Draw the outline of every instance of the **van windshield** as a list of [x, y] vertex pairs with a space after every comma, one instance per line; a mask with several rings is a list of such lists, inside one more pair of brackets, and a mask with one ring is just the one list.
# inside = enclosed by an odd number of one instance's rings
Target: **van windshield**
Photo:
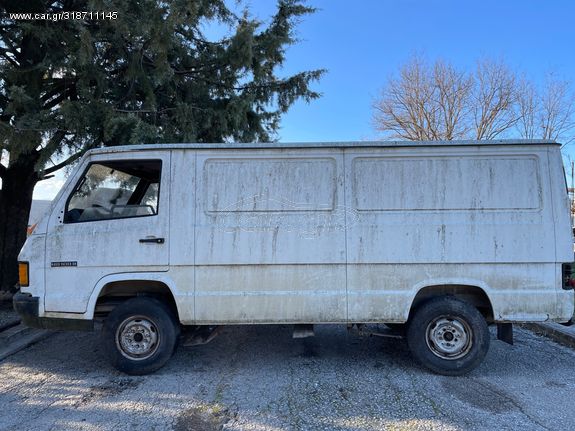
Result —
[[159, 187], [161, 171], [161, 160], [132, 160], [130, 161], [116, 161], [92, 163], [76, 186], [68, 201], [65, 214], [64, 221], [68, 223], [157, 215], [158, 209]]

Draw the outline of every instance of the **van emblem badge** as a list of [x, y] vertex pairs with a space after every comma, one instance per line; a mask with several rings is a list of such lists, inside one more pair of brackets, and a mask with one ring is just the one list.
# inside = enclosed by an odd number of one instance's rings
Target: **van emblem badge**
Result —
[[77, 267], [77, 261], [65, 261], [63, 262], [51, 262], [51, 267]]

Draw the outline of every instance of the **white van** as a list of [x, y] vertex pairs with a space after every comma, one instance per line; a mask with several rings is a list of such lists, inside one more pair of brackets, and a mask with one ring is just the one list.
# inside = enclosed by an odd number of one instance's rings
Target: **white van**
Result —
[[92, 329], [95, 322], [103, 320], [104, 341], [112, 362], [120, 371], [139, 375], [159, 369], [171, 357], [183, 328], [194, 343], [209, 341], [222, 324], [295, 324], [297, 335], [312, 335], [313, 324], [341, 323], [362, 328], [369, 323], [385, 323], [399, 335], [404, 335], [415, 358], [435, 372], [457, 376], [478, 366], [489, 348], [488, 324], [497, 323], [499, 338], [510, 342], [512, 322], [569, 321], [575, 312], [570, 268], [574, 258], [568, 198], [559, 144], [545, 141], [493, 141], [485, 142], [374, 142], [307, 144], [193, 144], [126, 146], [88, 151], [22, 249], [19, 259], [21, 292], [15, 296], [13, 303], [27, 325], [47, 328]]

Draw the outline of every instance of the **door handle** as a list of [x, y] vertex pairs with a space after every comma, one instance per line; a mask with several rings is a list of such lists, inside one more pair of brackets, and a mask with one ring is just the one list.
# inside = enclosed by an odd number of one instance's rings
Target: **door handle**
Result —
[[164, 238], [142, 238], [138, 240], [141, 243], [149, 243], [162, 244], [166, 241], [165, 240]]

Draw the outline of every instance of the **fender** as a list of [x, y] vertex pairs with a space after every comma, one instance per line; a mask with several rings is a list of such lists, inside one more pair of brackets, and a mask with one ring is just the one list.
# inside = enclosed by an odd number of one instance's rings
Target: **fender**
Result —
[[409, 316], [409, 313], [413, 305], [416, 295], [423, 289], [429, 287], [445, 285], [445, 286], [456, 285], [479, 288], [485, 293], [491, 304], [495, 316], [497, 311], [497, 307], [494, 301], [493, 289], [488, 284], [481, 280], [469, 278], [461, 278], [457, 277], [455, 278], [441, 278], [427, 279], [416, 284], [410, 289], [411, 295], [410, 299], [408, 302], [408, 308], [404, 310], [404, 315], [406, 322]]
[[180, 318], [189, 314], [191, 310], [184, 310], [181, 299], [189, 296], [189, 300], [193, 301], [193, 291], [191, 295], [178, 290], [174, 281], [166, 272], [138, 272], [134, 273], [120, 273], [110, 274], [101, 278], [97, 283], [93, 290], [87, 305], [87, 309], [84, 317], [88, 319], [93, 319], [96, 302], [103, 288], [108, 284], [112, 282], [131, 281], [135, 280], [154, 281], [160, 282], [166, 285], [174, 297]]

